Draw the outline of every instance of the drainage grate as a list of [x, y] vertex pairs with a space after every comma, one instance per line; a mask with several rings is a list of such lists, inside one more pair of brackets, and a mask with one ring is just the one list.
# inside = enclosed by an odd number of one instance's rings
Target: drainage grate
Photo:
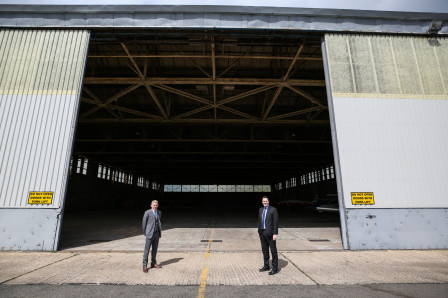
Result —
[[222, 240], [200, 240], [200, 242], [222, 242]]
[[111, 240], [90, 240], [87, 242], [92, 243], [100, 243], [113, 241]]
[[326, 239], [308, 239], [308, 241], [313, 242], [330, 242], [330, 240]]

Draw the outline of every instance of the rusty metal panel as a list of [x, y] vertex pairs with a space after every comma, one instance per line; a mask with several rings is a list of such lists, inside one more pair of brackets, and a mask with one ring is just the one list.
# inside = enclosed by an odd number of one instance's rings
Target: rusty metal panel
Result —
[[[86, 58], [89, 32], [80, 30], [0, 30], [0, 37], [0, 204], [0, 208], [60, 208], [65, 194], [66, 177], [73, 140], [73, 136], [79, 102], [81, 81]], [[51, 203], [39, 204], [29, 204], [30, 192], [38, 192], [53, 193]], [[33, 198], [41, 198], [37, 195]]]

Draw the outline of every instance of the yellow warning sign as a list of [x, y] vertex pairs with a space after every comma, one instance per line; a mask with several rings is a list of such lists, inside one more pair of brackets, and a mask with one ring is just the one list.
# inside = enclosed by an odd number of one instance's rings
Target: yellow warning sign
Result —
[[30, 192], [28, 203], [29, 204], [52, 204], [53, 194], [53, 192]]
[[373, 192], [351, 192], [351, 197], [353, 206], [354, 205], [374, 205], [374, 197]]

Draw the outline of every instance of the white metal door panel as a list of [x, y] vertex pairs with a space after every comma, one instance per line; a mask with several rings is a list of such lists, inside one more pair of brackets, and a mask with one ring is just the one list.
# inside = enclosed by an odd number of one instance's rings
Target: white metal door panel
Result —
[[[0, 47], [1, 62], [0, 71], [0, 138], [0, 207], [25, 208], [60, 208], [65, 194], [65, 177], [68, 168], [80, 93], [81, 80], [85, 62], [89, 35], [87, 31], [53, 30], [0, 30], [0, 38], [3, 42]], [[53, 192], [52, 204], [28, 204], [29, 193], [34, 192]]]
[[[448, 116], [448, 38], [427, 38], [403, 36], [355, 35], [327, 34], [325, 40], [327, 69], [334, 117], [335, 135], [338, 148], [339, 168], [345, 208], [448, 208], [448, 197], [443, 194], [448, 192]], [[375, 203], [371, 205], [353, 205], [351, 199], [351, 192], [373, 192]]]
[[[6, 30], [0, 30], [0, 213], [0, 248], [10, 250], [57, 250], [63, 204], [65, 197], [68, 171], [80, 98], [82, 77], [86, 60], [89, 32], [82, 30]], [[31, 192], [52, 192], [52, 202], [29, 201]]]
[[[344, 248], [357, 249], [411, 249], [448, 248], [447, 222], [448, 216], [448, 39], [433, 37], [325, 34], [323, 52], [335, 161]], [[373, 194], [374, 200], [352, 201], [352, 192], [356, 198]]]
[[[445, 112], [448, 116], [448, 100], [406, 99], [350, 98], [333, 98], [340, 160], [340, 170], [344, 187], [343, 194], [347, 208], [441, 208], [448, 207], [448, 173], [448, 117], [441, 117]], [[374, 192], [375, 205], [354, 206], [351, 201], [351, 192]]]

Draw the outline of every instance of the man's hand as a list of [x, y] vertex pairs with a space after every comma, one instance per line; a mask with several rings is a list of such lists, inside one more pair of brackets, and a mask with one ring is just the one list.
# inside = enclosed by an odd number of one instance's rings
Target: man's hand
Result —
[[275, 233], [273, 236], [273, 240], [276, 241], [277, 239], [277, 235]]

